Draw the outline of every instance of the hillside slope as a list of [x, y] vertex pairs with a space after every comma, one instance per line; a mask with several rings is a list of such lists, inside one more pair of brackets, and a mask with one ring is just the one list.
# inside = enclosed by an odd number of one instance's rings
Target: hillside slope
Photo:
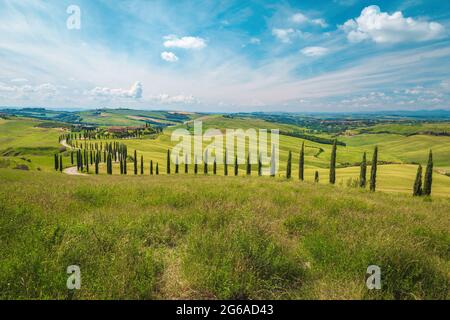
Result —
[[[414, 199], [408, 196], [371, 193], [309, 183], [291, 182], [276, 178], [177, 176], [140, 177], [100, 176], [71, 177], [57, 173], [25, 172], [0, 169], [0, 298], [84, 299], [119, 298], [153, 299], [158, 298], [207, 298], [368, 299], [376, 298], [399, 299], [448, 299], [450, 207], [447, 199]], [[366, 268], [374, 263], [382, 269], [382, 291], [368, 291], [365, 285]], [[66, 269], [70, 265], [80, 265], [83, 287], [72, 296], [65, 287], [67, 278]]]

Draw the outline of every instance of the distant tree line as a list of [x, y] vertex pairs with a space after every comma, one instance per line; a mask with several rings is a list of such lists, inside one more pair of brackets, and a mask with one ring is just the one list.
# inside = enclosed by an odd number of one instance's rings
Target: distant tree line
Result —
[[340, 141], [336, 141], [336, 139], [332, 139], [328, 138], [305, 134], [306, 133], [298, 132], [280, 131], [281, 136], [282, 135], [295, 137], [310, 141], [315, 142], [322, 144], [326, 144], [331, 145], [336, 143], [338, 145], [342, 146], [346, 146], [345, 142]]

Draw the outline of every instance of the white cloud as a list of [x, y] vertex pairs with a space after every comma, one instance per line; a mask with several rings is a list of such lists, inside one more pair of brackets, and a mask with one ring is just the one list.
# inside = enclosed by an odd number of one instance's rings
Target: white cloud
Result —
[[194, 49], [202, 49], [206, 47], [206, 42], [203, 38], [190, 36], [179, 38], [177, 36], [173, 35], [169, 35], [164, 37], [165, 40], [164, 45], [167, 48], [173, 48]]
[[349, 20], [341, 27], [347, 34], [348, 40], [352, 42], [360, 42], [364, 40], [371, 40], [377, 43], [392, 43], [425, 41], [440, 38], [444, 32], [444, 27], [440, 24], [436, 22], [430, 22], [403, 17], [402, 12], [398, 11], [390, 15], [385, 12], [381, 12], [379, 6], [371, 5], [362, 10], [361, 14], [358, 18]]
[[315, 19], [311, 19], [302, 13], [298, 12], [292, 16], [290, 20], [294, 23], [299, 24], [310, 24], [319, 26], [323, 28], [326, 28], [328, 25], [324, 19], [319, 18]]
[[172, 52], [169, 52], [165, 51], [161, 53], [161, 58], [166, 61], [171, 62], [176, 62], [180, 59]]
[[97, 87], [87, 92], [87, 94], [95, 97], [112, 98], [125, 98], [138, 99], [142, 98], [143, 89], [141, 83], [138, 81], [133, 84], [131, 88], [127, 90], [125, 89], [113, 89], [105, 87]]
[[323, 28], [326, 28], [328, 25], [324, 19], [314, 19], [310, 21], [312, 22], [311, 23], [315, 25], [317, 25]]
[[143, 89], [142, 84], [138, 81], [136, 82], [135, 82], [129, 91], [130, 97], [135, 99], [139, 99], [142, 98]]
[[300, 51], [300, 52], [306, 56], [313, 57], [319, 57], [325, 55], [329, 52], [329, 49], [322, 47], [314, 46], [312, 47], [306, 47]]
[[295, 32], [295, 30], [291, 28], [287, 29], [274, 28], [273, 30], [272, 28], [272, 35], [273, 35], [278, 38], [281, 42], [286, 43], [290, 43], [291, 41], [291, 37]]
[[198, 101], [194, 96], [190, 95], [184, 95], [182, 94], [178, 95], [174, 95], [172, 96], [168, 94], [161, 94], [151, 98], [151, 101], [152, 100], [158, 103], [165, 104], [190, 104], [198, 102]]
[[294, 14], [291, 18], [292, 22], [299, 24], [308, 22], [309, 21], [308, 17], [303, 14], [299, 12], [299, 13]]
[[259, 45], [261, 42], [262, 41], [258, 38], [254, 37], [250, 39], [250, 43], [252, 44]]
[[24, 78], [17, 78], [9, 80], [14, 83], [23, 83], [28, 82], [28, 79]]

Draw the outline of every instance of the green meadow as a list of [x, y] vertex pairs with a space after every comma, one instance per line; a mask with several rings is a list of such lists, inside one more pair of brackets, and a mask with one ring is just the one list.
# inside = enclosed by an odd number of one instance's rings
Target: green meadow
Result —
[[49, 171], [53, 166], [53, 159], [49, 156], [60, 151], [62, 146], [58, 143], [58, 137], [63, 133], [63, 129], [47, 128], [41, 128], [37, 126], [44, 122], [31, 119], [20, 119], [8, 120], [0, 119], [0, 168], [5, 167], [15, 167], [18, 165], [25, 165], [33, 170], [44, 170]]
[[[448, 289], [450, 226], [448, 200], [440, 198], [429, 199], [386, 193], [374, 193], [306, 182], [302, 183], [267, 177], [244, 177], [166, 176], [68, 176], [56, 173], [38, 172], [34, 174], [4, 168], [0, 173], [0, 299], [293, 299], [448, 299]], [[382, 290], [368, 291], [365, 284], [366, 268], [372, 264], [380, 266], [382, 273]], [[70, 291], [66, 289], [66, 268], [70, 265], [81, 266], [82, 290]]]
[[411, 135], [429, 132], [435, 133], [450, 132], [450, 122], [437, 122], [430, 123], [424, 122], [426, 123], [397, 124], [381, 124], [373, 126], [369, 128], [360, 130], [376, 134], [379, 133], [389, 133], [407, 135]]
[[[343, 186], [351, 185], [359, 176], [359, 165], [363, 152], [367, 152], [367, 159], [371, 159], [374, 146], [379, 146], [379, 161], [384, 164], [380, 165], [378, 191], [407, 193], [411, 192], [418, 164], [426, 165], [429, 149], [433, 150], [434, 164], [434, 195], [448, 197], [450, 193], [450, 177], [444, 174], [450, 172], [450, 138], [446, 136], [418, 135], [407, 136], [398, 134], [364, 134], [350, 136], [342, 135], [336, 138], [347, 145], [337, 147], [337, 183]], [[60, 128], [44, 128], [38, 127], [43, 121], [17, 118], [13, 120], [0, 120], [0, 167], [14, 167], [21, 164], [27, 165], [31, 170], [52, 171], [54, 165], [53, 154], [66, 149], [58, 143], [58, 137], [66, 131]], [[298, 177], [298, 158], [301, 145], [305, 142], [305, 174], [307, 180], [313, 181], [315, 171], [319, 171], [320, 183], [326, 184], [328, 180], [329, 162], [332, 146], [290, 136], [280, 135], [280, 164], [279, 177], [285, 176], [286, 166], [289, 151], [292, 151], [292, 177]], [[92, 140], [98, 143], [103, 142], [119, 141], [126, 144], [130, 153], [137, 151], [139, 157], [144, 156], [144, 174], [149, 175], [149, 163], [152, 159], [154, 164], [158, 163], [161, 175], [166, 173], [167, 150], [172, 148], [180, 141], [171, 141], [171, 134], [177, 127], [193, 131], [193, 122], [166, 128], [156, 139]], [[228, 129], [265, 129], [276, 128], [287, 131], [295, 129], [295, 126], [268, 122], [263, 120], [234, 119], [216, 115], [210, 115], [197, 118], [203, 122], [203, 132], [209, 129], [216, 128], [224, 132]], [[70, 159], [70, 149], [62, 153], [64, 157], [63, 166], [68, 167], [72, 166]], [[240, 164], [239, 175], [245, 175], [245, 164]], [[218, 165], [217, 174], [223, 175], [224, 170], [222, 165]], [[257, 165], [252, 166], [253, 175], [257, 175]], [[119, 168], [116, 162], [113, 173], [118, 174]], [[189, 167], [190, 175], [195, 171], [192, 163]], [[100, 172], [106, 173], [105, 166], [101, 164]], [[203, 142], [204, 150], [211, 142]], [[129, 161], [128, 166], [131, 173], [133, 164]], [[203, 172], [202, 164], [198, 171]], [[222, 143], [225, 149], [225, 138]], [[228, 168], [232, 171], [232, 164]], [[86, 143], [82, 140], [78, 143]]]

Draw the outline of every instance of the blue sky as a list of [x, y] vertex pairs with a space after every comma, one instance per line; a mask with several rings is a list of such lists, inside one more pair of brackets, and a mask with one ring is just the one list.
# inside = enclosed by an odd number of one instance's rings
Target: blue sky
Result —
[[[305, 1], [120, 1], [96, 0], [76, 1], [0, 0], [0, 106], [42, 106], [56, 108], [128, 107], [132, 108], [230, 112], [239, 111], [359, 111], [437, 109], [450, 109], [450, 2], [433, 0], [360, 1], [356, 0]], [[80, 29], [67, 27], [76, 25], [77, 12], [68, 9], [72, 4], [80, 9]]]

